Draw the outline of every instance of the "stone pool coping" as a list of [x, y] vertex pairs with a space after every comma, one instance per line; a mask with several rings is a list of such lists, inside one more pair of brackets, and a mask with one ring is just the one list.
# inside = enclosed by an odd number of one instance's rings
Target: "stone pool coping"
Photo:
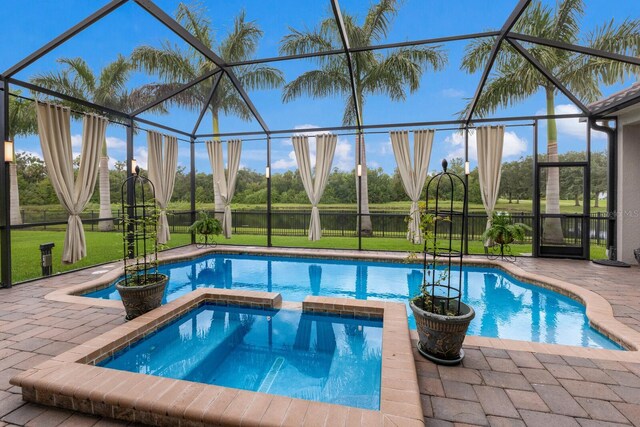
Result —
[[[481, 267], [493, 267], [509, 274], [515, 278], [560, 293], [581, 303], [586, 307], [586, 314], [592, 327], [627, 349], [628, 351], [609, 350], [483, 337], [466, 336], [465, 343], [472, 345], [510, 350], [534, 351], [548, 354], [565, 355], [621, 361], [640, 362], [640, 333], [614, 318], [612, 306], [607, 300], [595, 292], [565, 281], [526, 271], [513, 263], [479, 257], [464, 257], [464, 264]], [[319, 249], [288, 248], [242, 247], [225, 246], [226, 247], [196, 249], [186, 254], [161, 253], [159, 261], [163, 264], [188, 260], [212, 253], [280, 256], [289, 257], [361, 260], [372, 261], [406, 262], [408, 253], [388, 252], [377, 252]], [[46, 295], [45, 299], [63, 302], [113, 308], [123, 308], [120, 301], [96, 299], [80, 295], [105, 288], [123, 274], [122, 266], [112, 269], [94, 280], [78, 285], [58, 289]]]
[[[423, 413], [405, 306], [401, 303], [317, 297], [307, 297], [302, 304], [283, 302], [279, 293], [200, 288], [171, 302], [15, 376], [10, 380], [11, 384], [22, 387], [23, 400], [128, 421], [157, 425], [203, 426], [208, 425], [305, 426], [309, 425], [423, 426]], [[338, 313], [342, 315], [382, 318], [383, 326], [380, 409], [376, 411], [217, 386], [123, 371], [100, 367], [95, 364], [149, 334], [195, 307], [207, 302], [265, 308], [301, 308], [308, 312]]]

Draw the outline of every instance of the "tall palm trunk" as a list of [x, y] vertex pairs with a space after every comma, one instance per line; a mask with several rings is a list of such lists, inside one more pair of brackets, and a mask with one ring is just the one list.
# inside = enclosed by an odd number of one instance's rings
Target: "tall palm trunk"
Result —
[[[10, 203], [10, 225], [17, 225], [23, 223], [22, 218], [20, 211], [19, 192], [18, 182], [17, 175], [17, 166], [15, 160], [15, 145], [14, 148], [14, 154], [13, 152], [14, 161], [9, 164]], [[15, 141], [14, 137], [11, 137], [10, 140]]]
[[[109, 160], [107, 152], [107, 145], [106, 140], [103, 143], [102, 155], [99, 164], [99, 192], [100, 204], [99, 219], [113, 218], [111, 207], [110, 193]], [[112, 231], [114, 228], [114, 224], [112, 220], [108, 220], [104, 221], [100, 221], [98, 227], [99, 231]]]
[[[550, 167], [546, 169], [547, 173], [546, 192], [546, 207], [545, 212], [548, 214], [560, 214], [560, 192], [559, 167]], [[546, 218], [544, 222], [542, 241], [546, 244], [562, 244], [564, 241], [560, 218]], [[558, 162], [557, 128], [555, 119], [549, 119], [547, 129], [547, 162]], [[554, 88], [546, 88], [546, 95], [547, 115], [555, 115], [555, 109]]]
[[[368, 237], [372, 236], [372, 225], [369, 208], [368, 185], [368, 178], [366, 158], [366, 150], [364, 134], [358, 132], [356, 136], [356, 151], [360, 153], [360, 161], [362, 173], [361, 177], [357, 176], [358, 157], [356, 154], [356, 187], [357, 201], [360, 206], [362, 216], [360, 216], [358, 223], [360, 231], [362, 236]], [[361, 189], [359, 188], [361, 184]]]
[[[213, 170], [212, 170], [214, 193], [214, 200], [215, 218], [222, 222], [224, 215], [224, 204], [220, 196], [220, 190], [218, 184], [215, 179], [215, 174]], [[219, 118], [218, 113], [216, 110], [213, 114], [213, 130], [214, 134], [219, 134]], [[221, 139], [216, 136], [213, 139], [217, 141]]]

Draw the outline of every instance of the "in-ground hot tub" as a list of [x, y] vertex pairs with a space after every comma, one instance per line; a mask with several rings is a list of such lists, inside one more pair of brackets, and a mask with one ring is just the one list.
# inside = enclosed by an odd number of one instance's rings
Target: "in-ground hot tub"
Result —
[[382, 357], [382, 319], [371, 319], [335, 314], [315, 314], [294, 310], [255, 309], [244, 307], [203, 304], [98, 364], [103, 367], [221, 386], [375, 410], [380, 409], [380, 393]]
[[22, 388], [23, 398], [28, 401], [124, 420], [154, 425], [256, 425], [267, 426], [342, 425], [382, 425], [423, 426], [423, 414], [410, 334], [404, 305], [392, 302], [352, 300], [309, 296], [301, 303], [282, 302], [281, 294], [273, 293], [203, 288], [196, 290], [12, 378], [11, 383]]

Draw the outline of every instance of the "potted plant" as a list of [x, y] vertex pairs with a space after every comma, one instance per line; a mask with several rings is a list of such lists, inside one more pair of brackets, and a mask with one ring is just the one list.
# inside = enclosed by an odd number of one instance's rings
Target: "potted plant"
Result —
[[202, 246], [207, 246], [215, 243], [211, 240], [210, 242], [210, 236], [222, 234], [222, 226], [219, 220], [203, 211], [200, 211], [200, 218], [193, 223], [189, 228], [189, 231], [196, 234], [197, 236], [201, 236], [200, 242], [202, 242]]
[[[420, 228], [424, 236], [423, 257], [423, 275], [418, 295], [412, 296], [410, 306], [413, 312], [419, 337], [418, 350], [424, 357], [436, 363], [447, 365], [459, 364], [465, 355], [462, 346], [469, 325], [475, 314], [473, 308], [462, 302], [463, 248], [461, 236], [465, 235], [464, 213], [467, 205], [467, 191], [465, 183], [458, 175], [447, 172], [447, 159], [442, 162], [443, 171], [431, 178], [427, 184], [425, 209], [420, 216]], [[458, 185], [463, 189], [463, 210], [454, 208], [455, 192]], [[453, 268], [458, 270], [456, 275], [451, 274]]]
[[[135, 173], [122, 184], [122, 216], [124, 255], [123, 259], [125, 276], [116, 285], [126, 311], [126, 319], [131, 320], [160, 306], [169, 277], [158, 272], [157, 268], [158, 264], [157, 255], [158, 248], [157, 233], [158, 212], [154, 198], [146, 198], [147, 194], [154, 196], [155, 190], [152, 182], [146, 178], [139, 175], [139, 168], [136, 167]], [[132, 191], [133, 204], [127, 204], [123, 201], [127, 198], [125, 194], [127, 190]], [[152, 191], [145, 191], [145, 185]], [[133, 183], [128, 182], [133, 179]]]
[[[431, 268], [427, 268], [426, 261], [423, 266], [423, 280], [420, 287], [420, 292], [410, 300], [410, 306], [413, 313], [419, 338], [418, 349], [421, 354], [430, 360], [440, 364], [453, 365], [460, 363], [464, 356], [462, 346], [469, 324], [475, 316], [475, 310], [458, 299], [451, 299], [436, 295], [433, 290], [442, 287], [451, 278], [449, 270], [437, 270], [435, 264]], [[436, 226], [438, 222], [451, 221], [447, 218], [425, 213], [421, 217], [421, 227], [425, 240], [425, 246], [430, 245], [433, 240]], [[431, 251], [435, 252], [436, 247], [432, 247], [424, 253]]]
[[523, 223], [514, 223], [511, 215], [507, 212], [493, 212], [490, 226], [482, 235], [483, 240], [490, 240], [501, 245], [507, 245], [512, 243], [515, 241], [522, 241], [526, 236], [526, 232], [530, 230], [530, 227]]
[[482, 236], [482, 240], [486, 242], [493, 242], [500, 246], [500, 255], [503, 259], [505, 256], [505, 246], [509, 245], [515, 241], [520, 241], [525, 239], [527, 230], [528, 231], [532, 229], [524, 223], [514, 223], [511, 215], [507, 212], [494, 212], [492, 215], [490, 225], [485, 231]]

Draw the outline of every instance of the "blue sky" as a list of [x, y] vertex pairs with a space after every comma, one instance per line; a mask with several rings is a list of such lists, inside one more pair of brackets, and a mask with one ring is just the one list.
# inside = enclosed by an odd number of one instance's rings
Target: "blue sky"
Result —
[[[165, 40], [186, 48], [184, 43], [131, 1], [105, 19], [95, 24], [17, 75], [18, 79], [27, 80], [35, 74], [59, 69], [56, 58], [82, 56], [96, 72], [120, 54], [128, 55], [139, 44], [159, 45]], [[467, 75], [459, 69], [465, 42], [443, 44], [449, 59], [448, 67], [440, 73], [425, 72], [420, 89], [403, 103], [391, 102], [383, 96], [369, 96], [364, 106], [364, 119], [367, 124], [379, 123], [451, 120], [473, 94], [480, 75]], [[515, 4], [516, 0], [466, 0], [444, 2], [440, 0], [405, 0], [385, 43], [499, 29]], [[29, 0], [5, 0], [3, 4], [5, 20], [4, 43], [11, 48], [0, 50], [0, 69], [4, 70], [106, 3], [106, 0]], [[256, 57], [277, 56], [280, 41], [292, 26], [297, 29], [310, 28], [331, 13], [329, 1], [271, 0], [236, 1], [208, 0], [203, 2], [209, 11], [215, 33], [221, 38], [228, 32], [238, 11], [243, 7], [249, 20], [255, 20], [265, 32]], [[340, 125], [344, 105], [340, 96], [315, 101], [305, 98], [283, 105], [280, 90], [249, 92], [250, 96], [271, 129], [296, 128], [312, 133], [312, 127]], [[586, 11], [581, 30], [585, 35], [598, 24], [614, 19], [619, 22], [628, 17], [637, 18], [640, 12], [635, 1], [611, 0], [585, 0]], [[507, 128], [504, 159], [511, 160], [532, 153], [533, 132], [531, 127]], [[387, 134], [367, 135], [369, 165], [391, 172], [395, 165]], [[443, 157], [456, 157], [463, 153], [463, 137], [451, 131], [437, 131], [430, 168], [435, 169]], [[559, 123], [561, 151], [584, 148], [584, 126], [575, 120], [566, 120]], [[245, 141], [241, 162], [243, 166], [260, 171], [264, 169], [266, 152], [264, 141]], [[272, 157], [274, 172], [296, 168], [289, 139], [274, 139]], [[144, 116], [174, 127], [190, 131], [199, 113], [174, 109], [166, 116]], [[333, 167], [347, 170], [354, 167], [354, 136], [341, 135]], [[542, 113], [545, 107], [541, 93], [512, 108], [498, 112], [495, 116], [515, 116]], [[109, 151], [113, 161], [124, 160], [124, 128], [113, 125], [107, 130]], [[288, 81], [315, 66], [310, 60], [276, 62]], [[371, 2], [367, 0], [341, 0], [342, 13], [363, 18]], [[256, 122], [245, 123], [233, 117], [222, 117], [221, 132], [260, 130]], [[41, 153], [37, 136], [16, 140], [18, 150]], [[142, 133], [135, 138], [136, 156], [144, 165], [146, 154], [146, 136]], [[210, 172], [204, 144], [197, 145], [197, 169]], [[155, 77], [136, 72], [130, 82], [131, 87], [156, 81]], [[562, 95], [556, 99], [559, 113], [578, 112]], [[171, 15], [179, 3], [174, 0], [157, 0], [158, 5]], [[73, 123], [75, 151], [80, 152], [81, 124]], [[179, 163], [188, 165], [189, 145], [180, 144]], [[211, 133], [210, 117], [206, 117], [198, 133]], [[604, 148], [604, 137], [594, 134], [594, 149]], [[628, 81], [622, 85], [602, 89], [605, 95], [629, 85]], [[540, 129], [540, 143], [544, 144], [544, 129]], [[472, 144], [471, 157], [476, 157]]]

